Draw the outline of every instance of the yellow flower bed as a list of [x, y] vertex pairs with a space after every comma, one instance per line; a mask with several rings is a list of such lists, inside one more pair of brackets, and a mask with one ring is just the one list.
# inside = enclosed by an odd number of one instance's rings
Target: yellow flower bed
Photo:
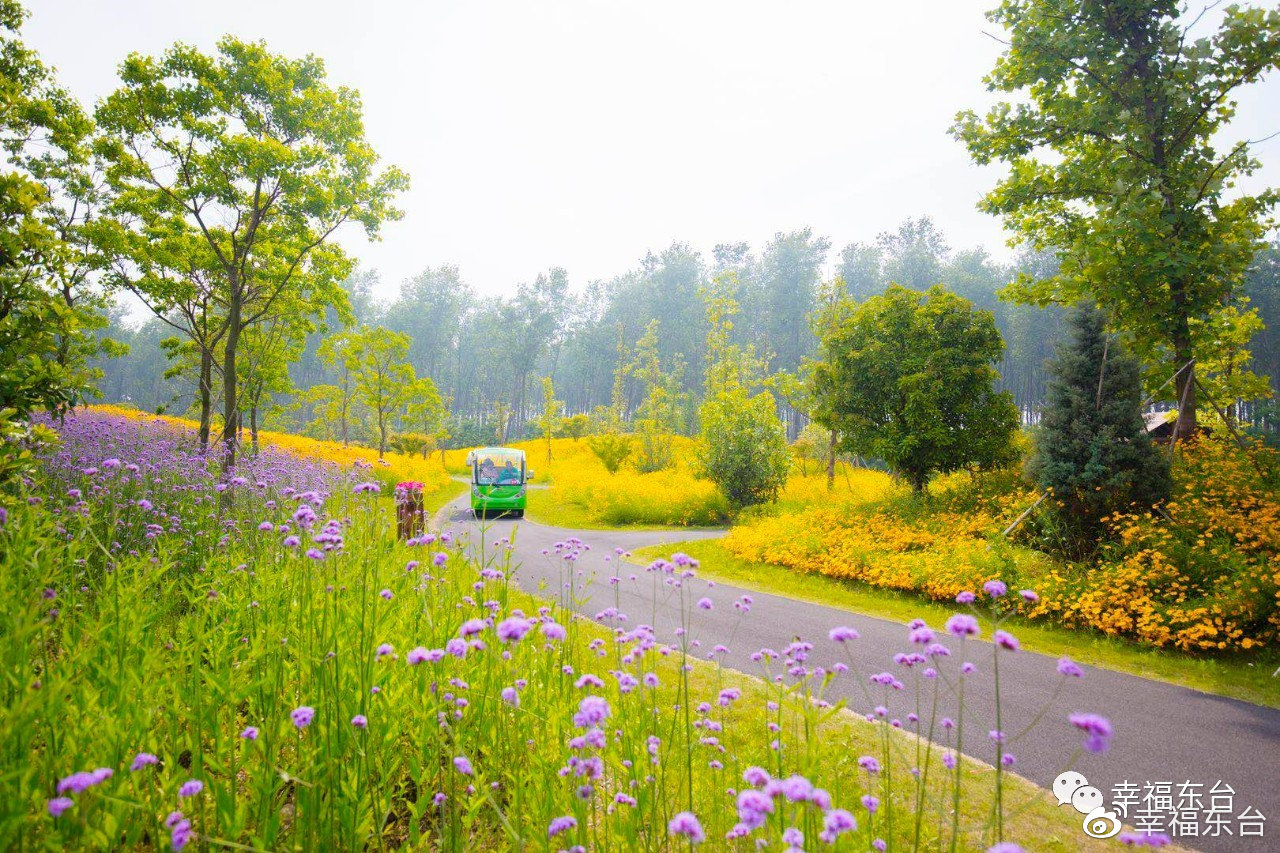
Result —
[[669, 469], [643, 474], [626, 465], [611, 475], [591, 450], [586, 439], [552, 438], [552, 462], [546, 463], [546, 440], [536, 439], [511, 445], [526, 450], [528, 466], [537, 472], [535, 482], [549, 485], [556, 493], [556, 500], [569, 505], [575, 512], [603, 525], [644, 525], [703, 526], [720, 524], [728, 519], [729, 504], [712, 482], [696, 476], [695, 442], [688, 437], [673, 436], [675, 464]]
[[837, 468], [832, 489], [828, 489], [825, 469], [815, 469], [812, 463], [808, 466], [810, 473], [801, 476], [794, 468], [779, 496], [779, 503], [784, 506], [794, 505], [805, 506], [842, 506], [848, 504], [860, 504], [885, 497], [896, 489], [892, 478], [885, 473], [863, 468], [853, 468], [840, 463]]
[[[273, 447], [304, 458], [322, 459], [347, 468], [358, 463], [370, 467], [373, 476], [383, 484], [385, 493], [389, 494], [397, 481], [416, 481], [422, 483], [424, 500], [427, 504], [455, 485], [440, 460], [439, 454], [433, 454], [426, 458], [390, 452], [380, 461], [376, 449], [319, 440], [297, 435], [268, 431], [259, 431], [260, 444]], [[113, 415], [139, 420], [160, 420], [188, 429], [198, 429], [198, 423], [188, 419], [149, 413], [135, 409], [112, 405], [95, 405], [90, 408]]]
[[735, 526], [723, 543], [737, 557], [949, 600], [962, 590], [979, 590], [985, 580], [1000, 577], [1014, 589], [1033, 588], [1041, 595], [1038, 604], [1022, 606], [1026, 615], [1183, 650], [1245, 650], [1280, 642], [1280, 467], [1280, 454], [1260, 447], [1245, 454], [1228, 442], [1202, 441], [1179, 450], [1173, 498], [1163, 507], [1166, 514], [1134, 513], [1109, 519], [1115, 539], [1090, 563], [1065, 563], [1036, 550], [1007, 543], [999, 533], [1036, 498], [1033, 490], [1018, 483], [1013, 472], [992, 476], [983, 484], [970, 482], [965, 474], [938, 479], [928, 501], [912, 502], [899, 492], [886, 499], [826, 505], [818, 501], [804, 509]]
[[1175, 472], [1175, 493], [1164, 509], [1168, 518], [1142, 513], [1122, 514], [1108, 520], [1116, 539], [1092, 566], [1068, 566], [1047, 575], [1041, 589], [1046, 593], [1032, 615], [1046, 615], [1068, 624], [1092, 626], [1109, 634], [1131, 636], [1151, 644], [1190, 650], [1246, 650], [1280, 642], [1280, 497], [1276, 485], [1280, 475], [1280, 453], [1256, 446], [1247, 455], [1225, 441], [1202, 440], [1181, 450]]
[[[672, 436], [674, 465], [661, 471], [641, 473], [634, 469], [634, 455], [618, 472], [610, 474], [592, 451], [587, 439], [552, 439], [552, 462], [546, 463], [546, 442], [542, 438], [513, 444], [526, 451], [529, 467], [537, 471], [536, 483], [548, 484], [555, 493], [555, 501], [570, 508], [574, 516], [604, 525], [711, 526], [729, 522], [731, 511], [728, 501], [710, 480], [698, 476], [696, 439], [682, 436]], [[893, 488], [891, 477], [877, 471], [840, 467], [832, 491], [827, 489], [825, 472], [810, 463], [809, 474], [802, 476], [795, 470], [779, 495], [778, 507], [839, 506], [851, 501], [860, 503], [882, 497]], [[763, 512], [772, 511], [772, 506], [765, 506]]]
[[[962, 590], [979, 588], [984, 581], [998, 576], [1012, 582], [1010, 560], [1018, 575], [1026, 571], [1015, 564], [1027, 558], [998, 543], [993, 548], [990, 533], [1001, 528], [1003, 520], [1027, 494], [1022, 488], [990, 498], [981, 495], [978, 505], [956, 508], [956, 488], [951, 481], [942, 484], [924, 511], [913, 511], [908, 497], [881, 484], [878, 495], [869, 481], [864, 495], [850, 497], [834, 505], [817, 505], [734, 528], [723, 542], [726, 548], [739, 557], [903, 591], [918, 592], [935, 599], [951, 599]], [[876, 503], [876, 498], [891, 493], [893, 499]], [[974, 497], [966, 494], [966, 505]]]

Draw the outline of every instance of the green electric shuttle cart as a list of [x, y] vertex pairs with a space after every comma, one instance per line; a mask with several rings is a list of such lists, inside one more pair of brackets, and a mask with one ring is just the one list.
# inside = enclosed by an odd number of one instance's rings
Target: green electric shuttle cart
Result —
[[534, 473], [527, 469], [524, 451], [515, 448], [497, 447], [483, 447], [471, 451], [467, 456], [471, 469], [471, 508], [477, 517], [505, 514], [522, 517], [526, 506], [527, 483]]

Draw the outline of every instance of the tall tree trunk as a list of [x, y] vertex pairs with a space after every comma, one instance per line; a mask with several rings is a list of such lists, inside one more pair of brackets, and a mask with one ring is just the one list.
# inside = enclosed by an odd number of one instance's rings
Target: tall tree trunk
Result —
[[242, 307], [238, 281], [232, 281], [223, 364], [224, 422], [221, 439], [223, 447], [223, 471], [228, 472], [234, 468], [236, 460], [237, 427], [239, 422], [237, 391], [236, 357], [239, 337], [242, 330]]
[[259, 436], [257, 418], [258, 407], [255, 402], [250, 409], [250, 424], [252, 451], [253, 456], [257, 456], [259, 451]]
[[349, 436], [348, 411], [350, 403], [349, 388], [349, 376], [344, 367], [343, 382], [341, 390], [343, 395], [342, 402], [340, 409], [340, 423], [342, 442], [344, 447], [349, 446]]
[[527, 376], [526, 372], [518, 372], [512, 394], [512, 405], [508, 420], [509, 428], [519, 438], [519, 430], [523, 425], [524, 387], [526, 383]]
[[1195, 435], [1197, 428], [1197, 412], [1195, 380], [1195, 365], [1189, 363], [1193, 357], [1193, 350], [1188, 325], [1184, 317], [1175, 331], [1173, 338], [1176, 369], [1182, 370], [1177, 377], [1175, 384], [1176, 397], [1179, 402], [1177, 421], [1175, 429], [1178, 440], [1185, 440]]
[[199, 440], [199, 449], [202, 454], [206, 453], [209, 447], [212, 413], [212, 375], [213, 355], [211, 349], [202, 346], [199, 379], [199, 401], [200, 405]]
[[828, 490], [833, 490], [836, 464], [837, 433], [833, 428], [830, 432], [827, 465], [827, 486]]

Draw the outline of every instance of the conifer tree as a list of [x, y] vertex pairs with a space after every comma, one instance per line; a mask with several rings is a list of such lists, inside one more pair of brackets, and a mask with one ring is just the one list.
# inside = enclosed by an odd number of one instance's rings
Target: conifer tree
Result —
[[1133, 506], [1149, 507], [1167, 497], [1170, 487], [1169, 462], [1148, 437], [1141, 409], [1142, 393], [1139, 365], [1118, 339], [1108, 337], [1102, 312], [1088, 301], [1076, 305], [1068, 315], [1069, 340], [1059, 345], [1056, 357], [1049, 363], [1050, 378], [1047, 401], [1028, 471], [1041, 487], [1050, 488], [1065, 512], [1065, 520], [1078, 545], [1085, 546], [1101, 531], [1101, 521], [1107, 514]]

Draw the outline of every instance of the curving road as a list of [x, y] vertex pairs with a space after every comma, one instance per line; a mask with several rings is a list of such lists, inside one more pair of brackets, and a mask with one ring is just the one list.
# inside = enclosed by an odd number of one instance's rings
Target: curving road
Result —
[[[1118, 784], [1171, 783], [1174, 806], [1178, 806], [1181, 782], [1201, 783], [1200, 838], [1175, 838], [1182, 846], [1207, 850], [1280, 850], [1280, 725], [1280, 711], [1113, 671], [1086, 667], [1083, 679], [1062, 679], [1052, 657], [1022, 651], [1000, 654], [1003, 729], [1011, 734], [1022, 731], [1048, 702], [1050, 710], [1031, 734], [1006, 747], [1017, 756], [1016, 772], [1048, 788], [1068, 761], [1112, 802], [1111, 791]], [[574, 536], [591, 545], [591, 557], [579, 563], [586, 575], [576, 581], [580, 612], [590, 617], [615, 603], [632, 621], [652, 624], [662, 639], [672, 641], [679, 606], [672, 593], [639, 567], [624, 563], [618, 572], [613, 551], [723, 535], [723, 531], [663, 531], [567, 530], [523, 520], [496, 519], [478, 526], [464, 496], [446, 506], [436, 517], [437, 523], [478, 543], [513, 537], [519, 584], [528, 591], [554, 597], [564, 582], [562, 561], [542, 555], [557, 543]], [[830, 666], [845, 654], [827, 636], [830, 627], [850, 624], [862, 637], [850, 645], [860, 672], [904, 671], [892, 664], [893, 654], [911, 650], [904, 624], [721, 584], [709, 588], [695, 580], [696, 597], [708, 596], [714, 603], [712, 611], [696, 610], [691, 634], [707, 649], [722, 643], [730, 648], [722, 663], [755, 676], [762, 673], [749, 654], [765, 647], [781, 651], [798, 636], [814, 644], [810, 664]], [[965, 690], [966, 754], [991, 764], [996, 756], [991, 740], [977, 734], [995, 729], [992, 669], [993, 645], [969, 640], [964, 658], [978, 665]], [[1066, 722], [1068, 714], [1084, 711], [1106, 716], [1116, 729], [1111, 749], [1101, 756], [1080, 752], [1081, 733]], [[1221, 780], [1234, 790], [1231, 836], [1203, 837], [1210, 831], [1203, 815], [1210, 805], [1210, 789]], [[870, 710], [862, 688], [845, 676], [833, 682], [834, 693], [861, 714]], [[1264, 837], [1241, 837], [1238, 816], [1249, 806], [1266, 817]], [[754, 599], [749, 616], [741, 617], [732, 605], [744, 593]], [[906, 718], [906, 691], [899, 707], [890, 706], [891, 715]], [[607, 581], [616, 571], [623, 580], [616, 588]], [[1127, 823], [1136, 824], [1132, 805]], [[958, 655], [958, 642], [946, 641]]]

